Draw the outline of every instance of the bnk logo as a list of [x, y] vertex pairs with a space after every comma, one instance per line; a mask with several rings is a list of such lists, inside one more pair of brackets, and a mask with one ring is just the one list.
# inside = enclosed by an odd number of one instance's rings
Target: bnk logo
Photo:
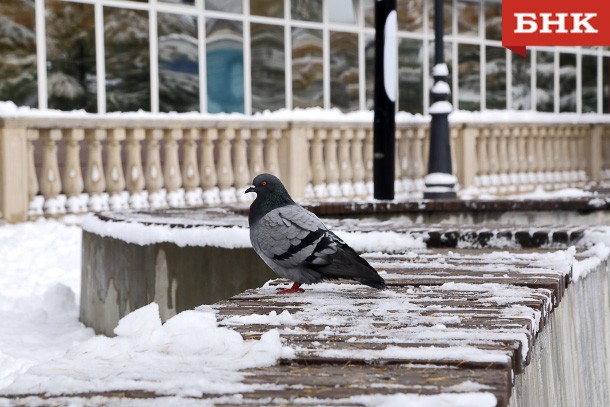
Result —
[[597, 29], [593, 27], [590, 21], [592, 18], [597, 17], [597, 13], [542, 13], [538, 14], [534, 13], [515, 13], [517, 28], [513, 31], [516, 33], [532, 33], [536, 32], [543, 33], [598, 33]]
[[526, 46], [610, 46], [610, 1], [590, 0], [502, 0], [502, 42], [504, 46], [522, 55], [526, 55]]

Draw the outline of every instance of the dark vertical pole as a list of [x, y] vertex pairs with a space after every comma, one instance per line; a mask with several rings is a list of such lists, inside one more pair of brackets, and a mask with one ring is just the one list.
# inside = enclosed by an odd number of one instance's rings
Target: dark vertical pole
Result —
[[374, 161], [373, 165], [374, 179], [374, 199], [394, 200], [395, 162], [395, 112], [397, 69], [397, 54], [396, 31], [397, 26], [396, 13], [396, 0], [377, 0], [375, 7], [375, 75], [374, 98]]
[[456, 180], [452, 173], [451, 155], [448, 116], [452, 109], [449, 99], [450, 89], [447, 82], [448, 70], [444, 60], [444, 54], [443, 31], [444, 27], [443, 6], [443, 0], [435, 0], [434, 4], [435, 54], [435, 60], [432, 72], [434, 83], [431, 93], [432, 103], [430, 107], [431, 120], [428, 174], [425, 179], [426, 188], [424, 192], [424, 199], [456, 198], [455, 188]]

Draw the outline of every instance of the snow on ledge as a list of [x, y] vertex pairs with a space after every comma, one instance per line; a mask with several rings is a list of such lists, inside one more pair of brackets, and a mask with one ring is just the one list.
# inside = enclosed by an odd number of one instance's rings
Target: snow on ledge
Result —
[[457, 177], [451, 174], [436, 172], [438, 173], [430, 173], [425, 176], [424, 181], [426, 185], [439, 185], [454, 186], [458, 183]]
[[[275, 111], [266, 111], [254, 114], [250, 116], [239, 113], [219, 113], [215, 114], [194, 112], [178, 113], [174, 112], [164, 113], [154, 113], [142, 111], [132, 112], [114, 112], [101, 114], [89, 113], [83, 110], [65, 111], [49, 109], [42, 110], [28, 107], [18, 106], [12, 102], [0, 101], [0, 118], [81, 119], [161, 120], [202, 121], [248, 121], [281, 122], [293, 121], [298, 122], [329, 122], [373, 123], [373, 111], [357, 111], [344, 113], [337, 109], [325, 109], [318, 107], [302, 109], [282, 109]], [[475, 123], [548, 123], [552, 124], [561, 123], [610, 123], [610, 114], [579, 113], [550, 113], [530, 111], [502, 110], [469, 111], [453, 110], [449, 117], [450, 122], [470, 124]], [[427, 123], [431, 120], [429, 115], [414, 114], [406, 112], [397, 112], [396, 117], [396, 123]]]
[[[199, 247], [215, 247], [231, 249], [240, 248], [251, 248], [249, 229], [237, 226], [231, 227], [216, 227], [200, 226], [187, 228], [164, 225], [149, 225], [136, 222], [104, 221], [93, 215], [82, 219], [82, 230], [104, 237], [109, 237], [142, 246], [167, 242], [175, 244], [180, 247], [190, 246]], [[335, 230], [336, 234], [355, 250], [359, 252], [373, 252], [377, 251], [392, 252], [426, 248], [422, 237], [415, 237], [408, 234], [393, 232], [351, 232]]]

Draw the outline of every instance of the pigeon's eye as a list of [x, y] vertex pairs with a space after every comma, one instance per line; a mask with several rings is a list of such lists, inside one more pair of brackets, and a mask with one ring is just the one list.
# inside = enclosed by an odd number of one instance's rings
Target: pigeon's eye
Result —
[[262, 181], [261, 183], [261, 187], [262, 185], [263, 187], [267, 185], [267, 182], [266, 181]]

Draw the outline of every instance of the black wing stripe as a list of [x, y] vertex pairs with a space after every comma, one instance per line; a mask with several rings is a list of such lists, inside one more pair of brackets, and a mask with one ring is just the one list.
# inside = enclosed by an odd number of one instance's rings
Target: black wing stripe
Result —
[[306, 258], [305, 261], [307, 263], [311, 263], [318, 258], [319, 258], [319, 253], [330, 246], [333, 242], [329, 236], [327, 235], [329, 234], [324, 234], [324, 236], [319, 241], [316, 246], [311, 255]]
[[305, 248], [310, 246], [324, 235], [325, 229], [316, 229], [318, 230], [309, 233], [298, 245], [290, 246], [287, 251], [279, 255], [274, 255], [272, 259], [280, 261], [288, 259], [294, 255], [298, 253]]

